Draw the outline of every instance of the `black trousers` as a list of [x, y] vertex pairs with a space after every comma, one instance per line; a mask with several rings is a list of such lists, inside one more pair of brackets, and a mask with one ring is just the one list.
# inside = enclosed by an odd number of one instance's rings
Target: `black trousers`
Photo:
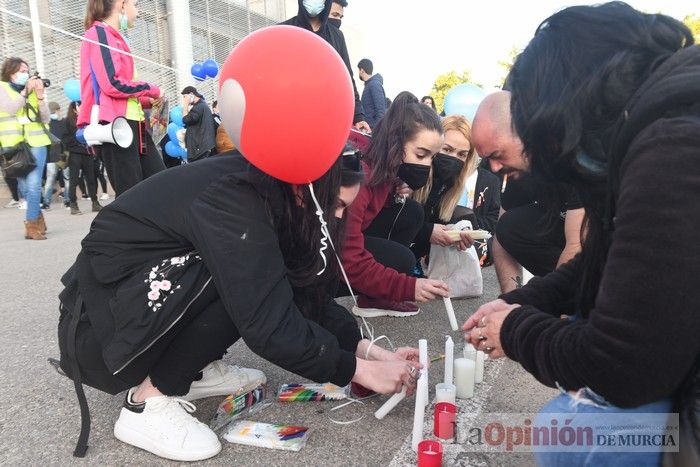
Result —
[[97, 156], [102, 157], [110, 183], [118, 196], [133, 186], [152, 175], [165, 169], [165, 166], [150, 135], [139, 122], [129, 121], [134, 137], [131, 145], [127, 148], [122, 148], [114, 144], [106, 143], [96, 147]]
[[183, 396], [189, 391], [191, 383], [197, 379], [202, 369], [208, 364], [221, 358], [229, 347], [239, 339], [240, 335], [230, 318], [220, 299], [213, 281], [190, 307], [183, 317], [162, 337], [150, 348], [119, 373], [117, 377], [130, 386], [135, 386], [141, 383], [148, 375], [151, 379], [151, 383], [166, 396]]
[[105, 177], [104, 164], [101, 158], [95, 155], [94, 164], [94, 171], [96, 179], [99, 183], [103, 193], [107, 193], [107, 182]]
[[549, 213], [537, 203], [530, 204], [509, 209], [500, 217], [496, 227], [496, 237], [505, 250], [520, 264], [534, 275], [543, 276], [554, 270], [565, 244], [564, 221], [560, 219], [551, 222]]
[[11, 195], [14, 201], [19, 201], [18, 184], [18, 182], [16, 178], [12, 178], [4, 177], [4, 179], [9, 189], [10, 189]]
[[70, 202], [77, 202], [76, 189], [80, 183], [78, 181], [81, 174], [87, 185], [87, 193], [94, 202], [97, 199], [96, 194], [96, 183], [94, 171], [94, 156], [85, 154], [71, 153], [69, 161], [70, 172], [69, 193], [69, 198]]

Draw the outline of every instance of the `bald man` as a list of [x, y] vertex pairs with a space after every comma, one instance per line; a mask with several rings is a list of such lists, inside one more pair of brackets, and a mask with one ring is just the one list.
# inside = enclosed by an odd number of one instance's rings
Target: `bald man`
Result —
[[530, 161], [524, 150], [522, 142], [512, 127], [510, 109], [510, 92], [500, 91], [487, 96], [479, 107], [472, 125], [473, 144], [479, 155], [487, 160], [493, 172], [508, 179], [501, 201], [501, 211], [492, 248], [493, 259], [502, 293], [506, 293], [516, 288], [522, 279], [522, 266], [536, 276], [545, 275], [573, 258], [581, 249], [580, 231], [585, 212], [572, 188], [565, 185], [556, 186], [539, 184], [528, 175]]

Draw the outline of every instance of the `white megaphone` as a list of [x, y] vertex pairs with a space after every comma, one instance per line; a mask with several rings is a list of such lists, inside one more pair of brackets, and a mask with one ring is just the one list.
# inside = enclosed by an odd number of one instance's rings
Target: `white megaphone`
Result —
[[108, 143], [115, 144], [122, 148], [127, 148], [131, 146], [134, 137], [133, 132], [127, 120], [123, 117], [118, 117], [108, 124], [99, 124], [99, 105], [93, 105], [91, 112], [91, 117], [90, 124], [85, 127], [81, 135], [89, 146], [100, 145], [104, 143]]

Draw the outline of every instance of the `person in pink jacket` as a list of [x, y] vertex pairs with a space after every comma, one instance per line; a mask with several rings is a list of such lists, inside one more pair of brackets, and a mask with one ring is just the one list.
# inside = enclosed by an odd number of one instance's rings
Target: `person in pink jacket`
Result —
[[103, 158], [110, 182], [117, 196], [146, 178], [164, 169], [164, 164], [145, 126], [144, 108], [148, 108], [158, 99], [162, 98], [163, 92], [154, 84], [136, 80], [135, 64], [128, 45], [123, 35], [133, 24], [138, 14], [135, 0], [88, 0], [85, 22], [86, 31], [81, 47], [81, 108], [77, 124], [79, 128], [89, 125], [93, 105], [99, 105], [99, 119], [101, 123], [108, 123], [119, 117], [126, 117], [134, 135], [132, 143], [128, 148], [122, 148], [115, 144], [105, 143], [93, 147]]

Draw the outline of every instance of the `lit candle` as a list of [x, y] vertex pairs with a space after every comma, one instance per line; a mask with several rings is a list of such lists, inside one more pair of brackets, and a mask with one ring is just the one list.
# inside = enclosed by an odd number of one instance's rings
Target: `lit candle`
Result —
[[415, 398], [415, 402], [412, 438], [412, 449], [417, 452], [419, 444], [423, 438], [423, 431], [425, 407], [427, 405], [428, 391], [427, 368], [427, 340], [421, 339], [419, 342], [419, 358], [420, 362], [424, 367], [418, 380]]
[[454, 384], [440, 383], [436, 385], [436, 403], [447, 402], [452, 404], [456, 404], [456, 387]]
[[395, 394], [388, 399], [374, 414], [377, 419], [383, 419], [394, 407], [406, 397], [406, 387], [404, 386], [400, 392]]
[[448, 335], [445, 344], [445, 358], [444, 383], [449, 384], [453, 384], [453, 373], [454, 351], [454, 344], [452, 338]]
[[452, 331], [458, 331], [458, 326], [457, 322], [452, 303], [450, 297], [443, 297], [444, 304], [447, 312], [448, 317]]
[[435, 404], [434, 417], [434, 435], [439, 438], [451, 442], [454, 440], [456, 417], [456, 406], [453, 404], [445, 402], [440, 402]]
[[456, 396], [461, 399], [471, 398], [474, 393], [475, 371], [475, 363], [471, 360], [463, 358], [459, 358], [454, 361], [454, 373], [456, 389]]
[[475, 383], [480, 383], [483, 381], [484, 369], [485, 353], [482, 351], [477, 351], [476, 357], [475, 378]]
[[417, 463], [418, 467], [440, 467], [442, 464], [443, 450], [440, 442], [432, 440], [421, 441], [418, 447], [418, 461]]

